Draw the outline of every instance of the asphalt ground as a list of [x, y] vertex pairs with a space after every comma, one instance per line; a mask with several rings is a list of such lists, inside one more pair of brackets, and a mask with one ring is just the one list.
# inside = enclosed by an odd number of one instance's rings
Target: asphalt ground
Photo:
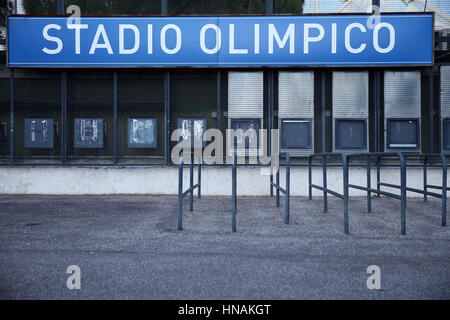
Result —
[[[388, 198], [372, 198], [373, 212], [368, 214], [365, 198], [350, 198], [350, 234], [345, 236], [343, 226], [343, 205], [340, 199], [329, 197], [329, 213], [323, 213], [322, 199], [291, 198], [291, 225], [284, 225], [284, 201], [278, 209], [273, 197], [238, 197], [237, 233], [231, 233], [231, 197], [205, 197], [194, 201], [194, 212], [188, 211], [189, 199], [184, 200], [183, 231], [177, 231], [177, 196], [141, 196], [119, 195], [97, 196], [14, 196], [1, 195], [0, 203], [0, 299], [450, 299], [450, 227], [441, 227], [441, 203], [438, 198], [425, 202], [419, 198], [409, 198], [407, 204], [407, 235], [400, 235], [400, 201]], [[69, 275], [66, 271], [69, 265], [80, 266], [81, 289], [69, 290], [66, 285]], [[366, 282], [369, 276], [367, 269], [371, 264], [380, 267], [381, 289], [368, 289]]]

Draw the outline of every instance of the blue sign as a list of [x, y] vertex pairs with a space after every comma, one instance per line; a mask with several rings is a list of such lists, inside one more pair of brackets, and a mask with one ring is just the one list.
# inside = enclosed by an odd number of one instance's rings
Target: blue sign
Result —
[[420, 14], [384, 14], [380, 16], [360, 15], [278, 16], [216, 17], [83, 17], [79, 18], [14, 16], [8, 18], [8, 66], [13, 67], [156, 67], [179, 66], [220, 67], [264, 66], [367, 66], [390, 65], [433, 65], [433, 14]]

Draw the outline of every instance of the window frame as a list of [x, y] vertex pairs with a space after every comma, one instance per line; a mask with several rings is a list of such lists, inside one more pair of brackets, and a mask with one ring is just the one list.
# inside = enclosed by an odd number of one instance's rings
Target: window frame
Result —
[[[312, 148], [313, 132], [313, 119], [311, 118], [280, 118], [280, 127], [281, 132], [280, 137], [280, 149], [299, 150], [305, 150], [310, 149]], [[291, 147], [285, 146], [283, 145], [284, 129], [283, 124], [284, 126], [284, 121], [291, 121], [308, 122], [309, 124], [309, 141], [307, 146], [303, 147]]]
[[[368, 130], [367, 125], [367, 118], [335, 118], [334, 120], [335, 144], [335, 149], [338, 150], [366, 150], [368, 145], [367, 140], [367, 134]], [[341, 147], [339, 144], [339, 136], [337, 133], [338, 123], [341, 122], [364, 122], [364, 143], [363, 147]]]
[[[388, 149], [418, 149], [421, 147], [420, 144], [420, 118], [387, 118], [386, 121], [386, 134], [387, 138], [386, 145]], [[390, 124], [395, 121], [414, 121], [416, 124], [416, 144], [413, 146], [404, 145], [398, 146], [390, 146], [392, 145], [391, 141], [392, 135], [389, 129], [390, 129]]]

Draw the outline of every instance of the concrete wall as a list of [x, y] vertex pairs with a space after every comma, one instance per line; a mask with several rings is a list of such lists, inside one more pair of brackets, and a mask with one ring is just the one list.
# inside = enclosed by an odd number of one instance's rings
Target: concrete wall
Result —
[[[158, 194], [177, 195], [178, 169], [174, 167], [162, 167], [15, 167], [0, 167], [0, 194], [69, 194], [73, 195], [84, 194]], [[202, 172], [202, 195], [210, 195], [231, 196], [231, 167], [203, 167]], [[269, 195], [269, 176], [261, 175], [261, 167], [240, 167], [238, 171], [238, 195], [247, 196]], [[291, 172], [291, 194], [295, 196], [308, 196], [308, 170], [304, 167], [292, 167]], [[328, 187], [338, 192], [342, 192], [342, 169], [336, 168], [328, 168]], [[416, 168], [408, 168], [407, 175], [407, 182], [408, 186], [422, 189], [423, 177], [422, 169]], [[366, 185], [366, 173], [365, 168], [355, 168], [350, 168], [349, 177], [350, 184]], [[383, 168], [380, 176], [383, 182], [399, 184], [399, 170], [394, 168]], [[428, 169], [428, 184], [441, 184], [442, 171], [438, 169]], [[322, 185], [322, 172], [321, 168], [314, 168], [313, 173], [313, 183]], [[187, 189], [189, 178], [189, 170], [185, 169], [184, 174], [184, 184]], [[350, 195], [358, 196], [367, 194], [362, 191], [351, 189]], [[375, 189], [376, 177], [376, 171], [372, 170], [372, 185]], [[280, 177], [282, 184], [284, 184], [284, 170], [282, 167]], [[319, 196], [323, 193], [315, 189], [314, 195]], [[421, 195], [409, 192], [408, 196], [421, 196]], [[194, 183], [196, 183], [197, 176], [195, 171]]]

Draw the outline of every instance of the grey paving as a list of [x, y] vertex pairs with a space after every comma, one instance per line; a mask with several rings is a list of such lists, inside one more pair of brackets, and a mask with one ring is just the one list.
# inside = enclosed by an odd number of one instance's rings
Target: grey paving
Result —
[[[450, 299], [450, 227], [440, 227], [440, 200], [432, 200], [425, 203], [420, 199], [408, 199], [407, 220], [407, 236], [400, 236], [400, 203], [395, 199], [373, 198], [373, 213], [367, 214], [365, 198], [352, 198], [350, 202], [350, 235], [343, 235], [342, 201], [330, 197], [328, 213], [323, 213], [321, 197], [310, 201], [304, 198], [292, 198], [291, 225], [283, 224], [284, 207], [275, 207], [275, 200], [267, 197], [244, 197], [238, 199], [238, 233], [231, 234], [231, 199], [227, 197], [205, 197], [194, 202], [194, 212], [188, 212], [188, 203], [185, 199], [184, 232], [176, 231], [177, 214], [176, 197], [168, 196], [3, 196], [0, 201], [0, 298], [5, 299], [422, 299]], [[81, 290], [69, 290], [66, 286], [66, 267], [77, 264], [81, 269]], [[367, 275], [366, 270], [369, 265], [378, 265], [381, 269], [381, 290], [369, 290], [366, 286]]]

